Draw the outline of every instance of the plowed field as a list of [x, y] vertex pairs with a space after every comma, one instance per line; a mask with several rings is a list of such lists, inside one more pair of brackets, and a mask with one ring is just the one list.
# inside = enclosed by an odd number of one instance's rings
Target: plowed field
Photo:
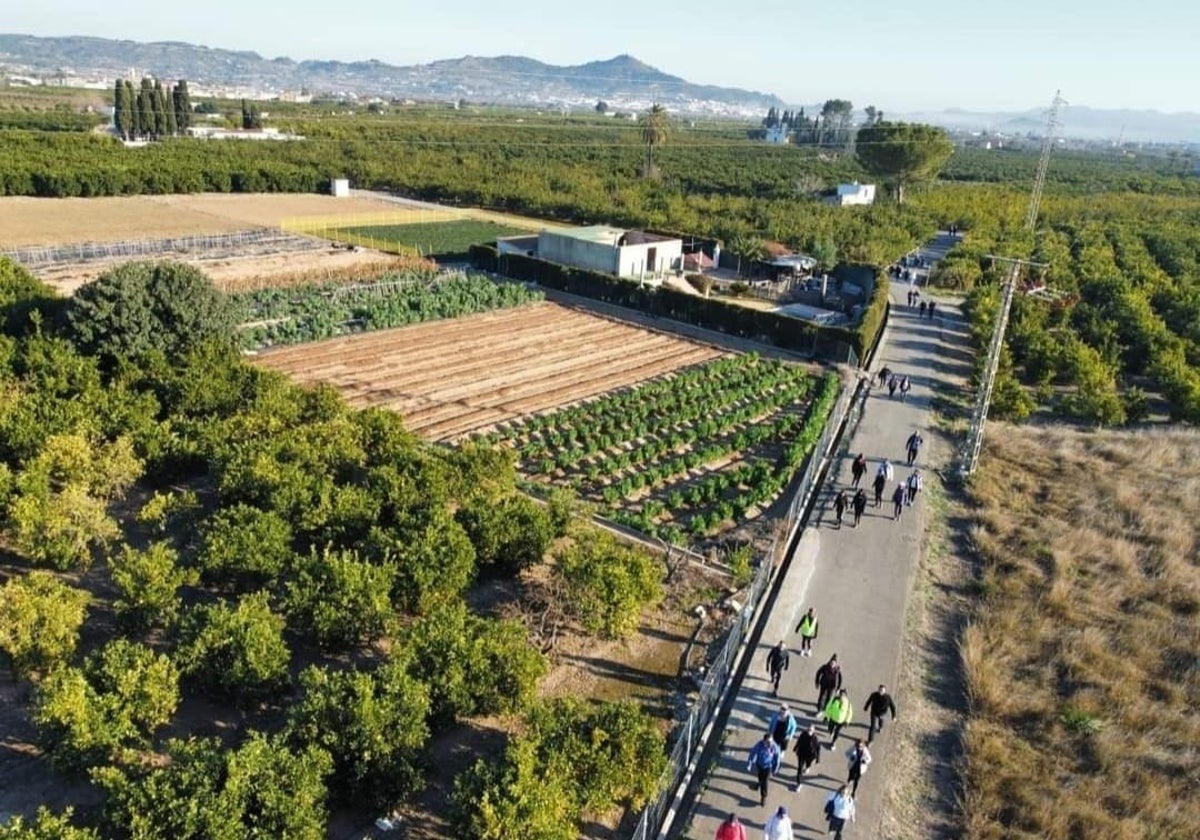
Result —
[[384, 406], [402, 413], [410, 430], [433, 440], [452, 439], [505, 421], [561, 406], [724, 355], [716, 348], [594, 316], [551, 303], [542, 304], [301, 345], [263, 353], [257, 362], [304, 383], [326, 382], [336, 387], [355, 407]]

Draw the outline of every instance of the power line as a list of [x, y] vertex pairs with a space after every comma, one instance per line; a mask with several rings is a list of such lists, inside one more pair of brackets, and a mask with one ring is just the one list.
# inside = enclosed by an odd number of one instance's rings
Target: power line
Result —
[[[1008, 275], [1002, 286], [1000, 303], [988, 349], [983, 373], [962, 454], [959, 472], [962, 477], [969, 477], [977, 467], [996, 377], [1003, 349], [1004, 338], [1019, 275], [1023, 265], [1040, 265], [1025, 259], [996, 257], [1010, 264]], [[1035, 230], [1039, 208], [1044, 188], [1060, 107], [1067, 104], [1057, 90], [1047, 116], [1038, 166], [1025, 219], [1024, 229], [1031, 232]]]

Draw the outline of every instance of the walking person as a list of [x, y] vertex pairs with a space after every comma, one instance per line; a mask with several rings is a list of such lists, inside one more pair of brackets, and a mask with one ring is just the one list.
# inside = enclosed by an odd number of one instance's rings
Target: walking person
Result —
[[887, 480], [885, 475], [882, 471], [878, 471], [873, 482], [874, 496], [874, 506], [877, 508], [881, 506], [883, 493], [886, 486]]
[[867, 461], [865, 457], [865, 453], [859, 453], [852, 464], [852, 478], [853, 476], [852, 486], [857, 488], [867, 468]]
[[832, 750], [842, 729], [852, 721], [852, 704], [845, 689], [841, 689], [836, 696], [831, 699], [825, 707], [823, 713], [828, 725], [831, 738], [828, 746]]
[[936, 301], [930, 301], [928, 305], [928, 315], [930, 320], [932, 321], [934, 317], [936, 305]]
[[896, 719], [896, 706], [892, 697], [887, 691], [886, 686], [881, 684], [876, 691], [869, 695], [863, 709], [868, 712], [870, 717], [870, 723], [867, 744], [870, 744], [877, 731], [882, 732], [885, 714], [890, 713], [892, 720]]
[[917, 495], [923, 488], [923, 477], [918, 469], [914, 469], [907, 479], [907, 505], [911, 506]]
[[885, 366], [879, 371], [878, 378], [878, 382], [881, 387], [886, 384], [891, 375], [891, 371], [889, 367]]
[[846, 490], [842, 489], [838, 493], [834, 501], [834, 507], [836, 515], [836, 523], [839, 528], [842, 524], [845, 510], [849, 501]]
[[920, 448], [923, 444], [923, 438], [919, 430], [915, 430], [906, 441], [907, 457], [907, 466], [913, 466], [919, 455]]
[[818, 714], [823, 710], [834, 693], [842, 688], [842, 671], [835, 652], [826, 663], [819, 667], [815, 675], [814, 684], [818, 690], [817, 709]]
[[854, 526], [857, 528], [867, 505], [867, 496], [864, 490], [860, 488], [856, 493], [852, 501], [852, 507], [854, 514]]
[[754, 786], [760, 794], [760, 805], [765, 805], [770, 777], [779, 770], [781, 758], [779, 750], [769, 731], [752, 748], [749, 755], [747, 766], [747, 770], [756, 772], [757, 780]]
[[818, 634], [818, 623], [814, 608], [810, 607], [798, 623], [795, 630], [801, 637], [801, 646], [800, 655], [804, 657], [812, 657], [812, 644]]
[[715, 836], [715, 840], [748, 840], [745, 829], [734, 812], [730, 812], [727, 817], [718, 828]]
[[905, 402], [908, 394], [911, 388], [911, 381], [909, 376], [905, 375], [901, 380], [899, 386], [901, 397], [901, 402]]
[[798, 789], [803, 777], [807, 775], [812, 766], [820, 763], [822, 748], [815, 725], [811, 724], [799, 734], [794, 746], [798, 764], [796, 785]]
[[793, 825], [785, 806], [779, 806], [775, 814], [767, 821], [764, 831], [764, 840], [793, 840]]
[[776, 646], [772, 647], [768, 653], [766, 663], [768, 674], [773, 686], [773, 696], [777, 695], [782, 673], [788, 669], [790, 656], [784, 643], [781, 639]]
[[899, 382], [898, 377], [893, 373], [889, 378], [887, 384], [889, 394], [889, 398], [894, 398]]
[[856, 809], [853, 795], [849, 792], [849, 785], [844, 785], [835, 793], [830, 795], [825, 804], [825, 813], [829, 823], [829, 830], [834, 836], [834, 840], [843, 840], [843, 831], [847, 823], [853, 823], [856, 819]]
[[921, 301], [919, 308], [919, 318], [923, 319], [925, 316], [927, 305], [925, 301]]
[[851, 787], [851, 794], [856, 797], [859, 783], [862, 777], [866, 772], [872, 758], [869, 750], [861, 739], [856, 739], [855, 744], [847, 751], [846, 755], [849, 765], [847, 782]]
[[786, 751], [791, 738], [794, 737], [798, 723], [785, 702], [773, 715], [768, 726], [772, 739], [777, 746], [781, 757]]
[[902, 514], [905, 504], [907, 496], [906, 488], [904, 483], [898, 483], [892, 497], [894, 505], [893, 520], [899, 519]]

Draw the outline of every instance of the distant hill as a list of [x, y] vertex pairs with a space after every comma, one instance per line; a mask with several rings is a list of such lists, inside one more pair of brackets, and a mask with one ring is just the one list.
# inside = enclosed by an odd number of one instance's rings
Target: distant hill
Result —
[[86, 37], [42, 37], [0, 33], [0, 64], [13, 73], [41, 76], [57, 74], [114, 78], [134, 70], [167, 79], [184, 78], [202, 88], [242, 88], [267, 93], [305, 89], [317, 93], [428, 99], [447, 99], [504, 104], [592, 107], [601, 99], [617, 109], [643, 109], [655, 101], [681, 112], [758, 116], [785, 103], [774, 95], [741, 89], [692, 84], [648, 65], [629, 55], [573, 66], [555, 66], [520, 56], [468, 57], [400, 67], [373, 60], [350, 62], [263, 58], [255, 52], [232, 51], [178, 42], [149, 43]]
[[[1105, 109], [1082, 106], [1066, 106], [1060, 111], [1061, 123], [1059, 136], [1091, 140], [1115, 140], [1119, 137], [1128, 142], [1167, 142], [1200, 143], [1200, 114], [1188, 112], [1167, 113], [1151, 110]], [[1041, 134], [1044, 129], [1044, 112], [1037, 109], [1019, 112], [989, 112], [949, 109], [940, 111], [899, 114], [895, 118], [932, 124], [968, 131], [990, 131], [1008, 135]]]

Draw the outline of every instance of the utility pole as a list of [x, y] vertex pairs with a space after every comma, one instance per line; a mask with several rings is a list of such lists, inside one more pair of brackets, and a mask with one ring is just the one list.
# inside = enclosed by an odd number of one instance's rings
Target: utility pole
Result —
[[[959, 473], [962, 478], [968, 478], [977, 468], [988, 413], [1000, 360], [1011, 307], [1022, 265], [1030, 264], [1029, 260], [1000, 258], [1011, 264], [1001, 290], [1001, 299], [989, 345], [975, 405], [960, 460]], [[1024, 227], [1031, 232], [1035, 230], [1050, 156], [1058, 123], [1059, 110], [1066, 102], [1057, 91], [1047, 117], [1039, 161]]]

